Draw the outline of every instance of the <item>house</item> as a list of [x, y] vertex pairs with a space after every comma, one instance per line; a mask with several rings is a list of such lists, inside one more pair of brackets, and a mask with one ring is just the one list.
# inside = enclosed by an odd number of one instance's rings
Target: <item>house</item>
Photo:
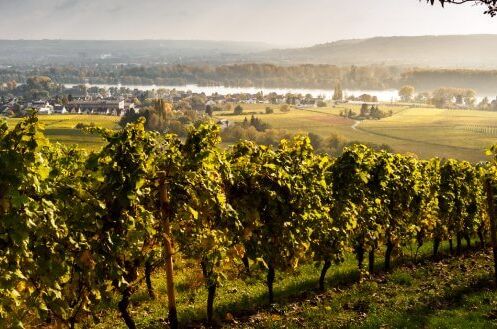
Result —
[[81, 110], [78, 108], [72, 108], [68, 111], [72, 114], [81, 114]]
[[73, 86], [73, 87], [66, 89], [65, 93], [68, 95], [70, 95], [75, 98], [82, 97], [86, 97], [88, 94], [87, 89], [82, 87], [83, 86]]
[[63, 105], [58, 104], [54, 105], [53, 113], [54, 112], [56, 114], [64, 114], [68, 113], [68, 112], [65, 106]]
[[135, 110], [136, 106], [133, 102], [125, 102], [124, 105], [124, 112], [127, 112], [131, 110]]
[[14, 111], [14, 107], [11, 106], [7, 104], [5, 105], [0, 106], [0, 115], [7, 116], [11, 116]]
[[90, 111], [91, 114], [100, 115], [111, 115], [114, 109], [113, 109], [106, 107], [94, 107], [96, 108], [92, 108]]
[[249, 104], [255, 104], [257, 103], [257, 99], [253, 98], [250, 98], [246, 100], [245, 99], [244, 103]]
[[47, 101], [41, 100], [37, 100], [39, 101], [34, 101], [27, 104], [27, 108], [30, 109], [34, 110], [40, 115], [49, 115], [53, 113], [53, 106]]
[[89, 101], [83, 100], [77, 100], [68, 103], [67, 107], [71, 113], [91, 114], [104, 115], [114, 115], [118, 116], [125, 112], [125, 104], [124, 100], [93, 100]]
[[224, 104], [225, 102], [226, 97], [222, 95], [215, 95], [210, 98], [218, 104]]
[[46, 106], [37, 108], [32, 108], [36, 110], [37, 110], [37, 114], [40, 115], [51, 115], [53, 113], [54, 107], [51, 105]]
[[44, 100], [39, 100], [37, 101], [33, 101], [28, 103], [27, 106], [29, 108], [37, 110], [41, 108], [47, 107], [51, 105], [50, 104], [48, 101]]
[[208, 100], [205, 104], [206, 108], [208, 106], [210, 106], [211, 108], [217, 105], [217, 103], [213, 100]]

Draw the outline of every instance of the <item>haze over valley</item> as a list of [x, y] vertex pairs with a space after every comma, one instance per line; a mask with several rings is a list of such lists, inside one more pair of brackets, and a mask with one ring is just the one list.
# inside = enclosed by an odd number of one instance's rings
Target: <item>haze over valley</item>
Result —
[[497, 59], [494, 55], [497, 51], [497, 35], [484, 34], [480, 35], [458, 35], [377, 37], [372, 38], [343, 40], [316, 45], [309, 47], [290, 48], [262, 42], [211, 41], [179, 40], [101, 40], [97, 41], [81, 40], [0, 40], [0, 65], [29, 65], [34, 63], [39, 65], [88, 64], [192, 64], [204, 63], [209, 64], [268, 63], [279, 65], [312, 64], [326, 64], [339, 66], [364, 65], [459, 68], [497, 69]]
[[497, 0], [14, 0], [0, 0], [0, 328], [137, 329], [222, 328], [244, 329], [297, 328], [364, 329], [401, 328], [449, 329], [494, 328], [497, 324]]

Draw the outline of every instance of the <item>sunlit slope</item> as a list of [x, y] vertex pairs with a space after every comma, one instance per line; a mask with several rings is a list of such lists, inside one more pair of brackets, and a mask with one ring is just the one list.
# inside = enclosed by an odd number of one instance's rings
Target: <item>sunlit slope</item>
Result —
[[483, 153], [485, 148], [497, 141], [497, 113], [490, 112], [462, 110], [447, 110], [428, 108], [411, 108], [400, 112], [391, 117], [375, 121], [364, 121], [356, 128], [373, 136], [391, 140], [390, 144], [397, 150], [403, 152], [414, 152], [423, 157], [453, 157], [475, 161], [486, 159]]
[[341, 110], [349, 108], [358, 113], [360, 107], [346, 104], [342, 106], [299, 110], [294, 108], [288, 113], [282, 113], [275, 107], [275, 114], [265, 114], [261, 105], [244, 105], [245, 114], [238, 116], [226, 115], [226, 112], [217, 115], [234, 122], [242, 122], [245, 117], [249, 118], [254, 113], [265, 122], [270, 124], [272, 128], [284, 129], [294, 133], [301, 132], [312, 132], [325, 138], [333, 133], [341, 135], [350, 141], [366, 142], [378, 144], [387, 144], [398, 152], [410, 152], [418, 154], [422, 158], [438, 157], [443, 158], [457, 158], [476, 162], [486, 159], [484, 151], [487, 147], [497, 142], [497, 113], [491, 112], [460, 110], [448, 110], [429, 108], [411, 108], [407, 106], [379, 106], [384, 111], [393, 110], [393, 116], [379, 120], [369, 120], [361, 121], [357, 124], [354, 120], [339, 116]]
[[[97, 136], [88, 134], [79, 129], [76, 129], [76, 124], [81, 123], [88, 125], [93, 123], [96, 126], [110, 129], [114, 129], [118, 127], [119, 117], [92, 115], [51, 115], [49, 116], [39, 116], [39, 119], [45, 130], [45, 135], [53, 142], [59, 142], [68, 145], [77, 145], [89, 149], [96, 149], [103, 145], [103, 139]], [[8, 119], [7, 122], [11, 127], [22, 119]]]
[[[485, 160], [484, 150], [497, 141], [497, 113], [492, 112], [461, 110], [448, 110], [429, 108], [390, 107], [382, 105], [381, 110], [394, 112], [393, 116], [379, 120], [357, 121], [339, 116], [343, 108], [350, 108], [356, 112], [360, 111], [357, 106], [320, 108], [303, 110], [293, 109], [287, 113], [282, 113], [274, 106], [275, 114], [264, 114], [265, 105], [258, 104], [254, 105], [244, 105], [245, 113], [235, 117], [229, 112], [217, 112], [215, 117], [228, 119], [233, 122], [240, 122], [254, 114], [275, 129], [283, 129], [291, 133], [303, 133], [312, 132], [325, 138], [333, 134], [341, 135], [350, 141], [355, 141], [390, 145], [396, 152], [410, 152], [418, 154], [422, 158], [436, 157], [447, 158], [455, 158], [476, 161]], [[51, 141], [79, 145], [84, 148], [95, 149], [103, 145], [103, 141], [100, 137], [87, 134], [75, 128], [78, 123], [90, 124], [111, 129], [118, 128], [119, 117], [88, 115], [54, 115], [50, 116], [40, 116], [40, 122], [44, 125], [46, 135]], [[12, 126], [21, 119], [7, 119], [8, 124]]]

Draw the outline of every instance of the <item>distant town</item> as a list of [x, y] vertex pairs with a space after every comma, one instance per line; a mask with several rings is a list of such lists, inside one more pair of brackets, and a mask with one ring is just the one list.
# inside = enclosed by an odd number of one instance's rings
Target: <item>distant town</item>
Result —
[[255, 94], [243, 93], [227, 95], [198, 93], [187, 91], [180, 91], [173, 89], [160, 89], [146, 91], [135, 89], [113, 87], [109, 88], [87, 87], [83, 85], [79, 85], [69, 88], [53, 83], [48, 77], [33, 77], [25, 84], [19, 85], [14, 82], [5, 83], [0, 88], [0, 114], [9, 117], [17, 117], [26, 115], [30, 110], [34, 110], [40, 115], [63, 114], [84, 114], [118, 116], [123, 116], [130, 111], [139, 112], [140, 108], [152, 99], [161, 99], [172, 104], [177, 108], [185, 110], [208, 111], [222, 110], [226, 104], [288, 104], [299, 108], [326, 107], [325, 97], [314, 97], [310, 95], [291, 94], [279, 95], [275, 93], [265, 94], [261, 92]]
[[174, 110], [185, 111], [192, 110], [210, 115], [216, 111], [231, 110], [233, 105], [244, 104], [288, 105], [298, 109], [305, 109], [322, 107], [339, 104], [362, 105], [361, 113], [355, 113], [351, 111], [345, 111], [340, 115], [354, 118], [371, 117], [378, 119], [392, 114], [378, 112], [378, 105], [387, 103], [391, 106], [410, 104], [412, 106], [419, 104], [434, 106], [438, 108], [459, 109], [472, 109], [492, 111], [497, 111], [497, 99], [491, 101], [487, 98], [477, 100], [475, 91], [471, 89], [451, 88], [440, 88], [430, 92], [417, 92], [413, 86], [403, 86], [398, 92], [399, 102], [380, 102], [376, 96], [367, 94], [356, 96], [346, 96], [340, 84], [336, 83], [333, 93], [332, 99], [327, 99], [323, 96], [304, 95], [295, 93], [279, 94], [274, 92], [266, 93], [261, 92], [253, 93], [237, 93], [225, 95], [215, 93], [208, 95], [204, 92], [196, 92], [181, 90], [160, 88], [149, 90], [133, 89], [125, 87], [112, 87], [106, 88], [81, 84], [69, 87], [56, 83], [48, 76], [35, 76], [27, 79], [25, 83], [19, 84], [13, 80], [0, 84], [0, 115], [7, 117], [21, 117], [32, 111], [36, 111], [39, 115], [82, 114], [95, 115], [118, 116], [122, 117], [131, 112], [139, 114], [141, 109], [152, 105], [153, 100], [160, 99], [171, 104]]

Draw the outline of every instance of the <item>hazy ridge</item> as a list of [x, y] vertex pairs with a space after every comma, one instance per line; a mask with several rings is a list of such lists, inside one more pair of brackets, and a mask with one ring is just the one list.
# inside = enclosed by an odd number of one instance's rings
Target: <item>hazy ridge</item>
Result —
[[237, 58], [241, 55], [268, 50], [274, 48], [268, 44], [256, 42], [181, 40], [0, 40], [0, 64], [8, 65], [37, 64], [75, 64], [98, 63], [125, 63], [129, 64], [136, 63], [140, 64], [161, 62], [165, 63], [200, 62], [204, 61], [215, 62], [222, 62], [228, 59]]
[[28, 40], [0, 40], [0, 65], [26, 64], [130, 63], [135, 64], [168, 63], [168, 64], [199, 63], [224, 64], [246, 62], [262, 62], [278, 64], [330, 64], [342, 66], [349, 65], [389, 65], [456, 68], [478, 68], [482, 69], [497, 68], [497, 35], [450, 35], [446, 36], [420, 36], [378, 37], [365, 39], [343, 40], [301, 48], [276, 49], [274, 45], [256, 42], [181, 40]]
[[311, 47], [275, 50], [260, 53], [253, 59], [259, 61], [268, 61], [282, 63], [301, 63], [347, 65], [369, 65], [373, 64], [386, 65], [395, 65], [441, 67], [472, 68], [497, 68], [497, 35], [474, 35], [452, 36], [377, 37], [368, 39], [346, 40], [317, 45]]

